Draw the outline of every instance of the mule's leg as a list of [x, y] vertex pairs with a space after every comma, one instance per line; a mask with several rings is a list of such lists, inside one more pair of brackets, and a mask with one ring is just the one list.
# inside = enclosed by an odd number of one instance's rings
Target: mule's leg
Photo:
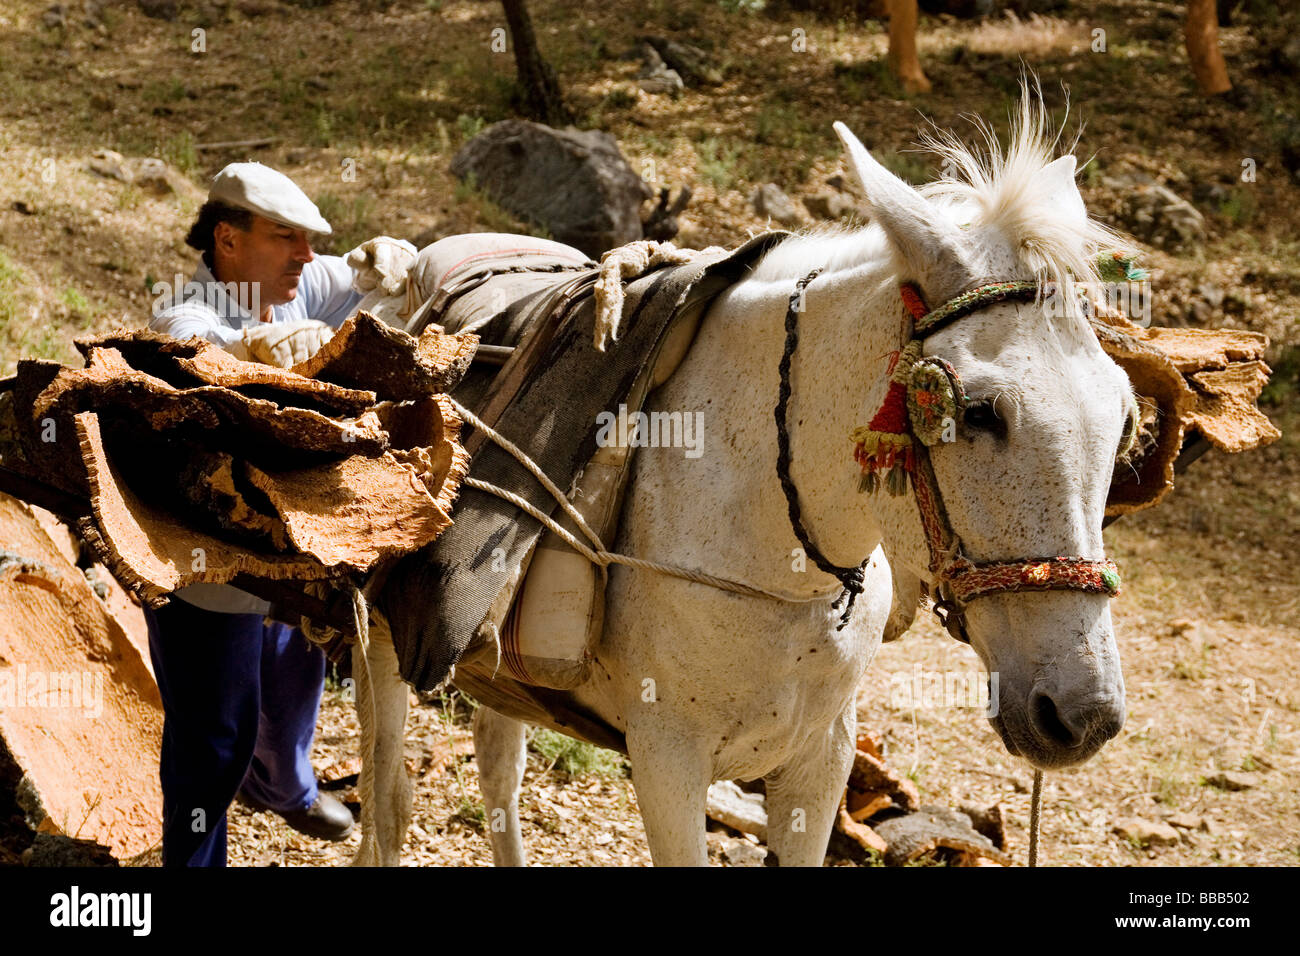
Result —
[[525, 866], [527, 862], [522, 839], [518, 810], [518, 799], [526, 764], [525, 724], [480, 705], [473, 717], [473, 740], [495, 866]]
[[363, 866], [397, 866], [411, 815], [412, 787], [404, 763], [404, 737], [409, 689], [399, 674], [397, 657], [387, 624], [376, 617], [371, 623], [368, 655], [357, 646], [353, 650], [353, 666], [358, 712], [362, 725], [362, 768], [360, 786], [362, 797], [362, 841], [352, 864]]
[[810, 740], [800, 753], [765, 778], [768, 816], [767, 842], [782, 866], [822, 866], [837, 811], [847, 783], [853, 760], [856, 725], [855, 701], [851, 701], [825, 733]]
[[684, 734], [669, 734], [656, 727], [653, 731], [629, 725], [627, 739], [633, 770], [633, 782], [654, 866], [706, 866], [708, 862], [705, 832], [707, 792], [711, 779], [711, 761], [697, 741]]

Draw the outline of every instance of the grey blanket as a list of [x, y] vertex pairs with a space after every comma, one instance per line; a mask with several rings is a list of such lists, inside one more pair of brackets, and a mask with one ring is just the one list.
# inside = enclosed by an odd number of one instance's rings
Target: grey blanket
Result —
[[[592, 345], [595, 308], [589, 284], [554, 330], [532, 375], [521, 384], [495, 423], [496, 429], [524, 450], [560, 488], [567, 489], [594, 453], [599, 412], [615, 411], [651, 358], [676, 312], [687, 299], [716, 294], [738, 279], [787, 234], [773, 233], [757, 237], [731, 253], [655, 270], [628, 283], [618, 340], [600, 354]], [[468, 645], [490, 609], [544, 529], [538, 521], [496, 496], [462, 486], [451, 526], [433, 544], [402, 559], [392, 570], [377, 602], [390, 621], [402, 677], [422, 691], [441, 685]], [[472, 462], [471, 475], [520, 495], [549, 515], [559, 507], [514, 458], [491, 442], [481, 444]], [[477, 410], [486, 383], [472, 376], [453, 394]], [[575, 280], [571, 273], [556, 276], [557, 284]], [[509, 303], [504, 311], [518, 316], [518, 303]], [[514, 337], [516, 321], [504, 321]], [[529, 322], [544, 321], [545, 315], [532, 315]], [[530, 347], [526, 330], [520, 348]]]

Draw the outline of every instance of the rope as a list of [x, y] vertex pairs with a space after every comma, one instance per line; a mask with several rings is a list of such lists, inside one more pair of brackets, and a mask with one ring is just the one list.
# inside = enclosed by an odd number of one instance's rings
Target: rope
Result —
[[545, 513], [518, 494], [473, 477], [466, 477], [461, 483], [476, 490], [496, 496], [516, 506], [543, 525], [594, 564], [603, 567], [614, 564], [652, 571], [748, 596], [759, 596], [789, 603], [811, 603], [824, 599], [827, 594], [798, 595], [767, 589], [685, 567], [646, 560], [608, 551], [599, 537], [559, 488], [525, 452], [454, 399], [449, 399], [457, 412], [470, 424], [481, 431], [534, 475], [591, 543], [589, 547]]
[[787, 502], [790, 523], [806, 555], [811, 558], [819, 569], [838, 578], [844, 590], [831, 607], [836, 608], [847, 595], [847, 600], [837, 629], [842, 630], [847, 624], [856, 598], [863, 590], [864, 566], [849, 568], [838, 566], [829, 561], [812, 540], [802, 521], [798, 493], [790, 472], [792, 458], [787, 416], [792, 389], [790, 374], [793, 355], [798, 345], [798, 314], [801, 309], [806, 286], [823, 270], [814, 270], [796, 283], [796, 288], [790, 297], [785, 319], [786, 340], [779, 368], [780, 384], [775, 414], [778, 442], [777, 474]]
[[560, 538], [594, 564], [604, 567], [614, 563], [638, 569], [652, 571], [748, 596], [761, 596], [788, 603], [811, 603], [824, 599], [828, 594], [797, 595], [766, 589], [694, 569], [642, 559], [606, 550], [599, 543], [596, 549], [589, 548], [550, 517], [519, 495], [481, 480], [467, 477], [461, 483], [477, 490], [494, 495], [520, 508]]
[[1035, 769], [1031, 799], [1031, 807], [1028, 865], [1031, 869], [1037, 866], [1038, 854], [1043, 771]]
[[353, 586], [351, 590], [353, 609], [353, 620], [356, 637], [352, 657], [355, 669], [358, 664], [362, 673], [353, 675], [361, 741], [362, 767], [358, 786], [362, 811], [362, 832], [374, 834], [375, 746], [376, 723], [374, 692], [369, 663], [370, 646], [369, 637], [369, 610], [364, 595], [359, 587]]

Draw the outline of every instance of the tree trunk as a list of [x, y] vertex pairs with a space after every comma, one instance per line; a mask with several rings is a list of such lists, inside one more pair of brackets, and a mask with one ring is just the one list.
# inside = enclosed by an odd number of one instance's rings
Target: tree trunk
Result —
[[1219, 47], [1217, 13], [1215, 0], [1188, 0], [1185, 27], [1185, 40], [1190, 62], [1200, 90], [1203, 94], [1210, 95], [1223, 93], [1231, 89], [1225, 62]]
[[918, 16], [917, 0], [888, 0], [889, 22], [889, 59], [891, 67], [907, 91], [914, 93], [930, 93], [931, 85], [919, 63], [916, 45], [916, 35]]
[[573, 123], [573, 117], [564, 104], [555, 73], [542, 57], [538, 48], [530, 17], [523, 0], [502, 0], [517, 67], [517, 81], [521, 92], [523, 109], [531, 118], [548, 125], [558, 127]]

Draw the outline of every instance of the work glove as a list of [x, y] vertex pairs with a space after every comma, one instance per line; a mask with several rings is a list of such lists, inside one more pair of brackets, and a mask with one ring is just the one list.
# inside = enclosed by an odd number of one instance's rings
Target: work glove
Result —
[[311, 320], [264, 323], [244, 330], [241, 343], [246, 356], [239, 356], [238, 350], [232, 350], [236, 356], [282, 368], [289, 368], [308, 359], [333, 337], [333, 330], [322, 322]]
[[417, 254], [415, 247], [409, 242], [384, 236], [367, 240], [347, 254], [346, 261], [355, 273], [353, 288], [362, 295], [380, 289], [388, 298], [405, 294], [408, 271], [415, 261]]

